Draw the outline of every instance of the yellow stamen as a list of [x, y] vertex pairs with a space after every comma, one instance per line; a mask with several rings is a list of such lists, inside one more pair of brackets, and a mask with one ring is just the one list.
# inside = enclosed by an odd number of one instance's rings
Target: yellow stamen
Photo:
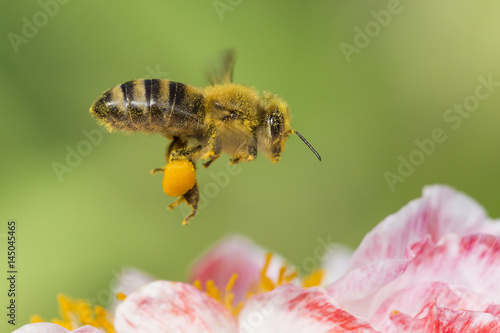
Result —
[[228, 292], [231, 291], [233, 287], [236, 280], [237, 280], [238, 274], [234, 273], [231, 277], [227, 284], [226, 285], [225, 289], [227, 293]]
[[233, 312], [234, 310], [233, 305], [234, 297], [234, 293], [231, 291], [237, 279], [238, 276], [235, 272], [231, 277], [226, 285], [225, 289], [224, 300], [224, 305], [229, 311]]
[[303, 279], [302, 284], [304, 288], [307, 288], [320, 285], [323, 279], [325, 273], [323, 269], [317, 269]]
[[219, 291], [212, 280], [208, 280], [207, 282], [206, 280], [206, 292], [212, 297], [218, 301], [222, 300], [221, 299]]
[[[108, 333], [115, 333], [114, 327], [111, 323], [111, 319], [105, 309], [101, 306], [97, 306], [93, 309], [88, 301], [84, 300], [72, 300], [62, 295], [58, 295], [59, 311], [62, 319], [53, 319], [51, 322], [59, 325], [69, 330], [73, 330], [82, 326], [89, 325], [102, 330]], [[45, 321], [39, 316], [31, 316], [30, 320], [32, 323]]]
[[111, 322], [110, 322], [108, 314], [106, 310], [101, 306], [96, 306], [94, 310], [94, 311], [96, 315], [96, 322], [108, 332], [115, 332], [114, 328]]
[[266, 254], [265, 263], [262, 269], [260, 274], [259, 289], [258, 293], [263, 292], [267, 292], [273, 290], [276, 286], [272, 281], [271, 279], [267, 277], [267, 271], [269, 267], [273, 254], [269, 252], [267, 253]]
[[126, 299], [126, 295], [124, 293], [118, 292], [116, 295], [116, 299], [122, 301]]
[[30, 318], [30, 323], [44, 322], [41, 316], [37, 315], [32, 315]]
[[193, 286], [197, 288], [197, 289], [201, 291], [202, 289], [201, 281], [200, 280], [196, 280], [193, 282]]

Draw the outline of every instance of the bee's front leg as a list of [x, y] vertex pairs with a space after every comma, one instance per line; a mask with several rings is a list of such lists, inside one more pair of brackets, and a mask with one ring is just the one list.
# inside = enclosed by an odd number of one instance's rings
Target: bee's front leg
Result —
[[234, 158], [230, 160], [230, 164], [234, 165], [240, 163], [238, 162], [247, 161], [252, 161], [256, 159], [258, 146], [257, 145], [257, 136], [254, 134], [251, 139], [250, 142], [241, 153], [236, 155], [232, 157]]

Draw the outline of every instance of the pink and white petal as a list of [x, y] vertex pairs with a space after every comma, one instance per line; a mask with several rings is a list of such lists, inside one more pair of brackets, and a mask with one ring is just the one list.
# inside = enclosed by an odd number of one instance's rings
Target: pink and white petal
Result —
[[483, 233], [490, 234], [498, 236], [500, 236], [500, 219], [495, 219], [497, 220], [489, 220], [482, 226], [481, 230], [478, 231], [478, 233]]
[[69, 333], [70, 331], [63, 327], [59, 325], [52, 323], [44, 322], [40, 322], [38, 323], [33, 323], [25, 325], [14, 331], [11, 333]]
[[72, 333], [104, 333], [104, 332], [92, 326], [88, 325], [79, 328], [72, 331]]
[[345, 246], [337, 244], [333, 244], [326, 251], [326, 255], [323, 261], [322, 267], [325, 271], [325, 275], [323, 279], [323, 284], [327, 285], [331, 283], [339, 278], [347, 271], [353, 251]]
[[279, 287], [270, 292], [256, 295], [250, 298], [240, 313], [239, 318], [239, 332], [279, 333], [310, 332], [320, 333], [327, 332], [356, 332], [361, 333], [376, 332], [366, 320], [354, 316], [342, 309], [321, 289], [317, 287], [305, 289], [296, 285], [287, 284]]
[[[198, 259], [192, 267], [188, 280], [191, 283], [199, 279], [204, 286], [207, 280], [212, 280], [219, 290], [223, 290], [233, 274], [238, 274], [238, 277], [232, 289], [235, 296], [235, 304], [245, 299], [246, 293], [256, 284], [259, 279], [261, 269], [264, 265], [267, 251], [254, 243], [247, 238], [239, 235], [232, 235], [226, 237], [209, 250]], [[280, 268], [285, 262], [283, 258], [275, 254], [267, 272], [269, 277], [275, 280], [278, 278]]]
[[[115, 280], [113, 281], [112, 294], [115, 295], [118, 293], [122, 293], [128, 295], [138, 290], [147, 284], [157, 280], [152, 276], [145, 272], [133, 267], [124, 267], [120, 273], [115, 276]], [[117, 306], [122, 302], [114, 298], [112, 303], [109, 309], [111, 313], [115, 312]]]
[[371, 298], [382, 288], [401, 276], [406, 270], [412, 259], [389, 259], [387, 260], [380, 260], [364, 267], [349, 271], [326, 288], [327, 293], [348, 311], [362, 317], [369, 318], [373, 313], [374, 309]]
[[406, 332], [417, 333], [436, 333], [441, 332], [454, 333], [473, 332], [496, 333], [500, 332], [500, 319], [488, 313], [472, 311], [455, 311], [438, 307], [433, 303], [429, 303], [418, 315], [414, 317], [401, 313], [396, 312], [391, 315], [390, 319], [382, 328], [385, 333], [402, 333]]
[[488, 307], [485, 312], [493, 314], [496, 317], [500, 317], [500, 304], [495, 304], [488, 306]]
[[151, 275], [143, 271], [133, 267], [124, 267], [118, 276], [115, 276], [116, 280], [113, 286], [113, 293], [123, 293], [127, 295], [138, 290], [145, 285], [157, 280]]
[[236, 332], [236, 322], [232, 315], [218, 302], [209, 296], [190, 285], [180, 282], [156, 281], [145, 286], [137, 292], [130, 295], [119, 305], [116, 311], [114, 325], [117, 332], [126, 333], [146, 332], [150, 333], [171, 332], [192, 332], [203, 333], [207, 332], [230, 333]]
[[375, 314], [370, 318], [370, 322], [375, 328], [380, 328], [394, 311], [406, 314], [411, 317], [417, 316], [426, 305], [430, 303], [435, 302], [438, 307], [456, 311], [460, 310], [479, 311], [485, 311], [490, 303], [491, 297], [487, 295], [476, 294], [466, 289], [441, 282], [423, 282], [398, 291], [393, 294], [380, 306]]
[[396, 258], [403, 258], [406, 249], [409, 244], [419, 241], [428, 234], [433, 242], [439, 241], [445, 234], [454, 233], [461, 235], [466, 235], [481, 232], [489, 223], [486, 213], [482, 207], [469, 197], [447, 186], [436, 185], [423, 188], [423, 198], [412, 201], [396, 213], [387, 217], [370, 232], [366, 235], [358, 248], [353, 254], [350, 269], [364, 266], [376, 260]]
[[438, 245], [428, 244], [424, 246], [408, 267], [404, 275], [392, 284], [383, 287], [393, 291], [422, 282], [431, 281], [441, 281], [466, 288], [473, 292], [492, 296], [492, 302], [496, 304], [500, 303], [500, 237], [482, 234], [460, 237], [453, 235], [447, 235]]
[[426, 244], [409, 264], [404, 273], [378, 290], [376, 294], [368, 296], [364, 301], [370, 308], [369, 312], [356, 312], [357, 308], [353, 307], [349, 304], [343, 304], [344, 308], [356, 314], [371, 318], [384, 302], [397, 292], [414, 285], [427, 282], [442, 282], [468, 290], [473, 293], [482, 295], [493, 304], [500, 304], [500, 238], [490, 235], [478, 234], [460, 238], [455, 235], [448, 235], [437, 245], [430, 243]]

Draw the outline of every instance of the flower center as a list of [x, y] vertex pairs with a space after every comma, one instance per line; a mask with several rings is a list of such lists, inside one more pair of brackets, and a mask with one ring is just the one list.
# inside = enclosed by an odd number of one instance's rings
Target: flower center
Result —
[[[51, 322], [59, 325], [69, 330], [73, 330], [84, 325], [90, 325], [103, 331], [109, 333], [115, 333], [114, 327], [111, 323], [111, 319], [106, 310], [101, 306], [95, 306], [93, 309], [88, 301], [84, 300], [72, 300], [61, 294], [57, 296], [58, 300], [61, 319], [52, 319]], [[45, 322], [40, 316], [35, 315], [30, 318], [30, 322], [34, 323], [39, 322]]]
[[[298, 274], [295, 269], [291, 269], [285, 264], [280, 267], [279, 273], [277, 278], [274, 282], [268, 275], [269, 267], [273, 257], [272, 253], [268, 252], [266, 255], [264, 264], [260, 272], [258, 281], [255, 286], [246, 292], [246, 299], [247, 299], [254, 295], [271, 291], [281, 285], [291, 283], [298, 278]], [[193, 286], [202, 291], [221, 303], [224, 307], [234, 315], [237, 315], [244, 305], [246, 301], [242, 301], [235, 305], [233, 304], [234, 298], [234, 294], [231, 290], [239, 274], [234, 273], [229, 280], [222, 292], [218, 289], [213, 280], [206, 280], [205, 291], [199, 279], [193, 282]], [[306, 288], [320, 285], [324, 275], [324, 271], [321, 269], [317, 269], [310, 274], [302, 279], [302, 286]]]

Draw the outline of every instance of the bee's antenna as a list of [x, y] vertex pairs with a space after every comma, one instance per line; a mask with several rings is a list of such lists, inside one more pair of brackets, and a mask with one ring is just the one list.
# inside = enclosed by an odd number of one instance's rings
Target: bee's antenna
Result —
[[292, 130], [292, 134], [294, 134], [298, 136], [309, 148], [316, 156], [320, 162], [322, 160], [320, 155], [319, 154], [310, 144], [298, 131], [294, 130]]

